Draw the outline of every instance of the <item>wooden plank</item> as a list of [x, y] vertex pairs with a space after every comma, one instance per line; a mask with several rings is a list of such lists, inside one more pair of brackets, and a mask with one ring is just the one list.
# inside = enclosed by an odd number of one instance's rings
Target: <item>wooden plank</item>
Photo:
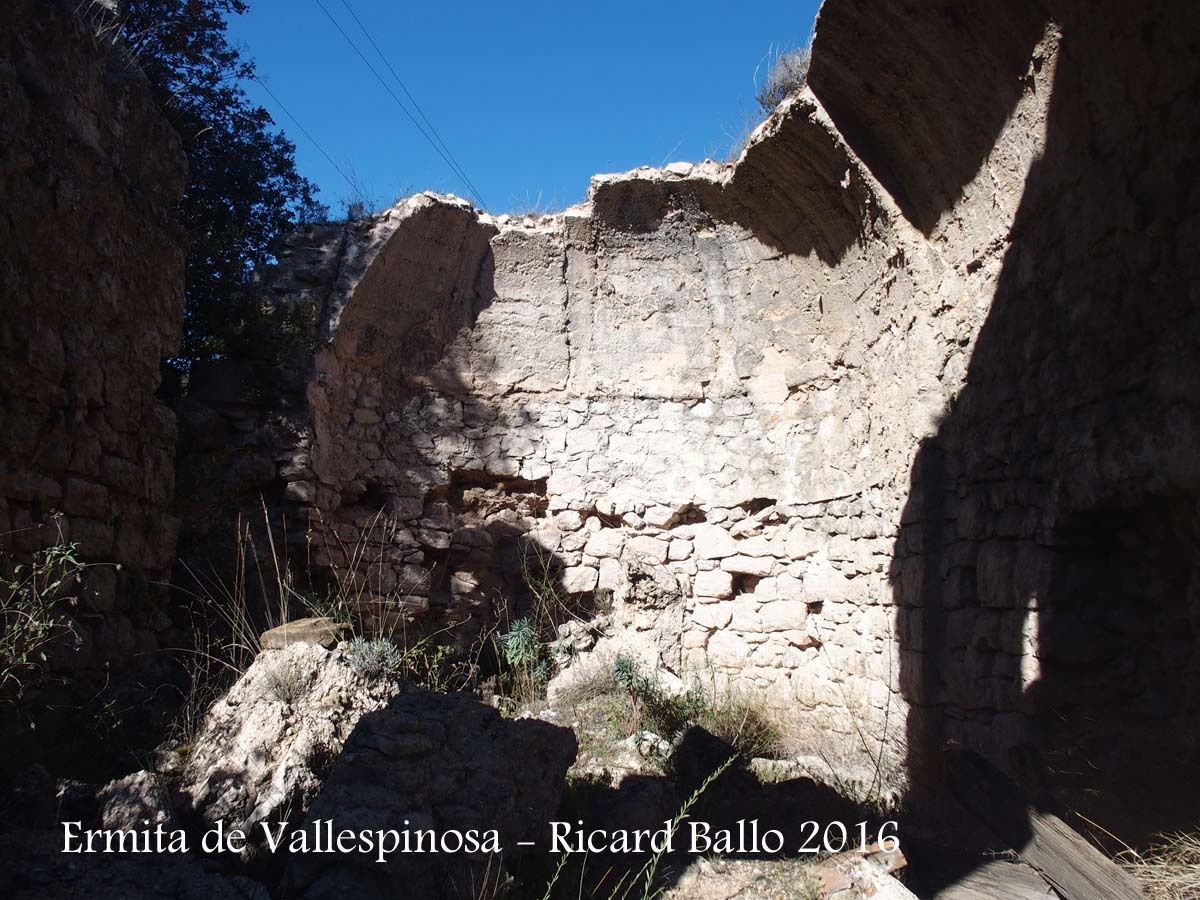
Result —
[[1001, 860], [991, 860], [984, 862], [960, 878], [953, 884], [939, 890], [931, 896], [931, 900], [1057, 900], [1059, 894], [1031, 867], [1019, 861]]
[[1145, 900], [1137, 881], [1056, 816], [1031, 804], [1021, 788], [979, 754], [955, 748], [947, 751], [948, 772], [951, 790], [958, 801], [980, 819], [1048, 882], [1066, 900]]

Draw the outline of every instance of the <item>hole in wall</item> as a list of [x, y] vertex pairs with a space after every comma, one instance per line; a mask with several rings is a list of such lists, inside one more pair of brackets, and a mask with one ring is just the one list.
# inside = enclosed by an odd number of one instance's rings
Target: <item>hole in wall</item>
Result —
[[522, 516], [540, 518], [546, 514], [548, 507], [546, 479], [526, 479], [518, 477], [502, 477], [490, 475], [480, 470], [457, 470], [452, 475], [446, 494], [451, 510], [457, 514], [486, 519], [508, 509]]
[[734, 596], [738, 596], [744, 594], [753, 593], [760, 581], [762, 577], [748, 574], [735, 574], [732, 579], [732, 587]]
[[619, 515], [606, 513], [603, 513], [593, 508], [587, 515], [596, 517], [605, 528], [615, 528], [622, 527], [624, 523]]
[[375, 481], [366, 482], [363, 493], [359, 499], [370, 508], [378, 510], [384, 509], [388, 502], [389, 496], [383, 484]]
[[680, 526], [704, 524], [707, 520], [705, 513], [696, 504], [688, 503], [679, 509], [666, 524], [667, 528]]

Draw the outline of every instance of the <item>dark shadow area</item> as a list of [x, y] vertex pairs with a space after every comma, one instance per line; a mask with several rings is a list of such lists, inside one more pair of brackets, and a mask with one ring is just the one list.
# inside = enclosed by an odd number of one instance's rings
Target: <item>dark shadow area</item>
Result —
[[[327, 594], [339, 586], [334, 570], [358, 567], [356, 594], [365, 615], [391, 625], [427, 612], [448, 589], [454, 560], [479, 555], [478, 542], [504, 541], [505, 535], [474, 534], [455, 516], [441, 483], [453, 476], [409, 434], [405, 413], [417, 399], [453, 407], [472, 389], [438, 368], [451, 342], [495, 299], [494, 266], [489, 241], [495, 229], [481, 224], [470, 210], [443, 204], [420, 206], [393, 226], [388, 221], [316, 225], [290, 238], [279, 253], [282, 265], [266, 273], [259, 287], [265, 312], [245, 355], [194, 367], [189, 393], [178, 408], [181, 427], [177, 508], [186, 525], [179, 544], [179, 560], [220, 580], [235, 579], [234, 523], [242, 516], [267, 559], [267, 524], [293, 572], [307, 582], [304, 589]], [[423, 515], [445, 529], [421, 539], [399, 524]], [[385, 609], [387, 596], [407, 595], [409, 609]], [[180, 568], [175, 584], [192, 591], [196, 578]], [[365, 385], [374, 386], [369, 407], [359, 400]], [[480, 401], [476, 413], [487, 420], [487, 401]]]
[[[575, 738], [570, 730], [535, 719], [508, 719], [467, 693], [443, 694], [407, 686], [382, 709], [365, 713], [356, 724], [307, 811], [294, 809], [288, 831], [305, 830], [312, 848], [330, 828], [406, 833], [411, 842], [398, 844], [380, 863], [377, 853], [278, 853], [266, 862], [274, 872], [267, 882], [278, 886], [277, 897], [391, 896], [402, 883], [404, 895], [422, 897], [491, 896], [483, 887], [499, 885], [502, 873], [496, 851], [519, 856], [522, 842], [539, 840], [552, 816], [567, 765], [575, 757]], [[460, 836], [476, 833], [483, 850], [463, 849]], [[487, 832], [495, 831], [501, 839], [496, 850], [486, 849]]]
[[898, 203], [908, 220], [929, 235], [942, 212], [954, 205], [964, 187], [974, 178], [1027, 85], [1031, 52], [1042, 35], [1048, 12], [1037, 0], [1008, 0], [1004, 2], [945, 0], [915, 3], [873, 3], [868, 0], [824, 4], [817, 20], [808, 81], [846, 140]]
[[[615, 782], [605, 775], [578, 777], [567, 786], [556, 820], [572, 824], [578, 832], [597, 834], [599, 842], [616, 833], [642, 831], [647, 835], [640, 852], [592, 852], [572, 855], [549, 896], [555, 898], [624, 896], [641, 897], [651, 852], [649, 835], [660, 834], [696, 792], [700, 792], [656, 867], [652, 883], [663, 890], [677, 885], [691, 864], [703, 856], [729, 861], [793, 859], [811, 861], [814, 855], [801, 850], [822, 844], [827, 826], [835, 847], [844, 827], [848, 849], [857, 847], [862, 822], [872, 842], [882, 822], [877, 816], [847, 800], [831, 788], [803, 777], [766, 784], [748, 770], [730, 745], [698, 726], [691, 726], [676, 741], [669, 758], [663, 762], [664, 774], [626, 775]], [[512, 870], [526, 890], [520, 897], [542, 898], [561, 857], [550, 852], [549, 834], [539, 841], [538, 852], [518, 861]], [[704, 783], [732, 758], [732, 764], [709, 784]], [[705, 842], [728, 841], [728, 849], [716, 849]], [[581, 846], [575, 832], [565, 839], [572, 846]], [[819, 822], [817, 830], [804, 823]]]
[[[1063, 34], [1048, 116], [1045, 152], [1030, 170], [990, 310], [975, 345], [965, 386], [937, 430], [918, 452], [892, 569], [901, 645], [901, 689], [908, 703], [908, 763], [914, 783], [905, 805], [916, 826], [959, 850], [978, 850], [989, 841], [948, 797], [940, 749], [949, 742], [975, 750], [1019, 779], [1029, 796], [1110, 851], [1119, 848], [1101, 829], [1137, 847], [1156, 833], [1198, 825], [1194, 801], [1200, 782], [1195, 675], [1200, 665], [1200, 553], [1197, 515], [1200, 493], [1200, 306], [1196, 299], [1200, 205], [1194, 179], [1200, 160], [1200, 21], [1188, 4], [1161, 2], [1137, 5], [1053, 3], [1049, 12]], [[934, 218], [954, 196], [900, 172], [919, 223], [927, 203]], [[926, 887], [930, 892], [953, 883], [961, 872]], [[975, 66], [962, 60], [963, 77], [974, 77]]]
[[[1028, 693], [1047, 773], [1063, 803], [1082, 812], [1129, 843], [1142, 846], [1157, 834], [1188, 831], [1200, 823], [1200, 814], [1183, 798], [1200, 796], [1200, 757], [1196, 752], [1197, 725], [1188, 710], [1191, 665], [1200, 643], [1190, 586], [1197, 563], [1195, 544], [1190, 533], [1196, 502], [1194, 497], [1154, 496], [1140, 506], [1121, 510], [1095, 510], [1065, 518], [1055, 530], [1050, 590], [1038, 618], [1038, 651], [1042, 672]], [[1093, 828], [1093, 837], [1114, 853], [1124, 849], [1119, 843]]]
[[[729, 177], [663, 178], [656, 173], [640, 178], [636, 172], [617, 180], [601, 183], [592, 196], [594, 218], [611, 228], [643, 234], [658, 230], [673, 215], [685, 215], [694, 231], [711, 225], [713, 221], [733, 223], [751, 232], [759, 241], [782, 254], [804, 257], [814, 254], [829, 266], [836, 266], [850, 247], [866, 237], [879, 213], [870, 188], [859, 174], [859, 167], [835, 133], [817, 118], [814, 104], [800, 96], [786, 113], [775, 113], [772, 137], [751, 145]], [[841, 182], [831, 178], [829, 173], [843, 173]]]

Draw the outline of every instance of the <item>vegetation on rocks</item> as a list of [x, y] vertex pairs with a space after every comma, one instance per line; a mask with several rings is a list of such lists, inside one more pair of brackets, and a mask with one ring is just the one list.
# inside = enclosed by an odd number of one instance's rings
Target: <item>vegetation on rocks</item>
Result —
[[497, 638], [503, 660], [508, 668], [504, 679], [505, 693], [515, 706], [527, 705], [544, 695], [546, 684], [552, 672], [553, 663], [546, 646], [533, 620], [527, 617], [522, 617], [513, 622], [512, 626]]
[[772, 54], [773, 58], [769, 57], [767, 75], [757, 91], [755, 98], [764, 114], [770, 114], [787, 98], [802, 88], [806, 84], [811, 55], [810, 47], [804, 46]]
[[304, 679], [302, 673], [289, 663], [281, 662], [270, 669], [266, 674], [264, 679], [269, 695], [282, 703], [291, 704], [300, 696], [304, 686]]
[[48, 659], [52, 643], [72, 635], [67, 611], [75, 605], [78, 591], [82, 588], [85, 564], [80, 561], [78, 544], [62, 540], [60, 532], [60, 541], [36, 552], [29, 561], [19, 562], [0, 547], [0, 700], [14, 701], [20, 698], [37, 677]]
[[398, 674], [404, 664], [404, 655], [393, 642], [385, 638], [377, 638], [371, 639], [356, 635], [349, 643], [346, 650], [346, 657], [352, 667], [366, 677], [375, 679]]

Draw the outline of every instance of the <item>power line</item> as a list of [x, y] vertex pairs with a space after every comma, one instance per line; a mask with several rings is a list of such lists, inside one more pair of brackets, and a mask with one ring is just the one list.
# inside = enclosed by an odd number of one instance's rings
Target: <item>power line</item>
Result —
[[342, 0], [343, 5], [355, 22], [413, 106], [438, 143], [452, 162], [456, 172], [478, 198], [480, 193], [468, 176], [464, 168], [458, 161], [435, 127], [426, 115], [417, 100], [409, 90], [353, 9], [347, 0]]
[[310, 133], [258, 76], [251, 74], [251, 79], [264, 89], [272, 99], [317, 149], [331, 166], [343, 177], [354, 192], [359, 192], [359, 187], [334, 161], [331, 157]]
[[479, 206], [486, 209], [486, 205], [477, 191], [473, 188], [465, 175], [448, 157], [426, 131], [374, 67], [320, 0], [313, 0], [318, 6], [401, 109], [426, 140], [452, 171], [462, 179], [468, 190], [474, 197]]
[[480, 194], [460, 166], [450, 158], [448, 149], [444, 152], [425, 130], [405, 104], [399, 98], [320, 0], [315, 0], [318, 6], [409, 119], [425, 139], [451, 170], [455, 174], [459, 177], [481, 207], [487, 208]]

